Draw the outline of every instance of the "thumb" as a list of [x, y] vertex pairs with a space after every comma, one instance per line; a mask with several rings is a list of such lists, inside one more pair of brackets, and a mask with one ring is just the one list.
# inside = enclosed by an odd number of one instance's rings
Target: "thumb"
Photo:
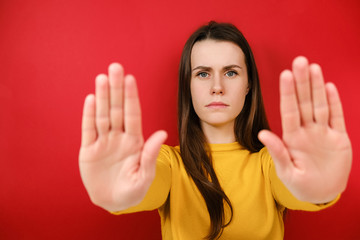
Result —
[[276, 171], [278, 176], [282, 176], [286, 175], [286, 173], [290, 171], [287, 171], [293, 167], [290, 155], [286, 147], [281, 139], [275, 134], [268, 130], [263, 130], [259, 132], [258, 137], [261, 142], [267, 147], [268, 151], [272, 157], [274, 162]]
[[142, 171], [145, 178], [149, 179], [153, 179], [155, 176], [156, 164], [156, 160], [159, 153], [160, 148], [167, 138], [167, 133], [164, 131], [157, 131], [149, 137], [149, 139], [145, 142], [141, 157], [141, 163], [140, 161], [141, 171]]

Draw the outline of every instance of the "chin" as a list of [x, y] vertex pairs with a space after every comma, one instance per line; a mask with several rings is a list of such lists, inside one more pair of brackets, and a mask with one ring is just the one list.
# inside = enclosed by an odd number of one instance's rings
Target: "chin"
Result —
[[233, 127], [235, 120], [236, 119], [222, 119], [216, 118], [218, 119], [212, 119], [208, 121], [204, 121], [204, 123], [213, 127], [224, 127], [230, 125], [232, 127]]

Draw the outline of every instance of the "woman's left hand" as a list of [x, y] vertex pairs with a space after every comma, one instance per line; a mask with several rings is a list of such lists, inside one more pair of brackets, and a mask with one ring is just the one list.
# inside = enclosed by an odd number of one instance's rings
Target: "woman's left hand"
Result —
[[259, 133], [259, 138], [267, 148], [273, 158], [277, 174], [284, 184], [294, 196], [300, 200], [315, 203], [325, 203], [335, 199], [337, 195], [345, 190], [351, 168], [352, 158], [352, 151], [351, 144], [346, 130], [342, 107], [338, 92], [334, 84], [330, 83], [325, 84], [320, 66], [316, 64], [309, 65], [308, 60], [304, 57], [297, 57], [293, 62], [293, 69], [283, 71], [280, 76], [280, 98], [283, 135], [282, 139], [266, 129]]

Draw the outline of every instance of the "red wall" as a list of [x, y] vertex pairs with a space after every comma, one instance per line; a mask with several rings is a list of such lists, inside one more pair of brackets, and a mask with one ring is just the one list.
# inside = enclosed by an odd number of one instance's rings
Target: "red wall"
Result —
[[80, 179], [77, 160], [80, 138], [80, 126], [83, 100], [86, 94], [94, 91], [94, 79], [97, 73], [105, 72], [110, 62], [118, 61], [124, 64], [126, 71], [136, 75], [139, 85], [143, 111], [145, 136], [160, 128], [167, 130], [170, 135], [167, 144], [177, 145], [176, 118], [177, 71], [182, 46], [190, 33], [199, 26], [211, 20], [232, 22], [242, 30], [252, 46], [259, 69], [268, 116], [274, 131], [281, 134], [279, 114], [278, 77], [281, 70], [289, 67], [293, 58], [298, 55], [305, 55], [312, 61], [322, 64], [326, 80], [336, 82], [341, 94], [348, 128], [354, 151], [354, 161], [348, 188], [338, 204], [327, 210], [316, 213], [289, 212], [286, 224], [286, 239], [360, 239], [360, 205], [359, 125], [360, 119], [358, 97], [360, 82], [359, 58], [360, 54], [360, 2], [356, 0], [344, 1], [340, 0], [316, 1], [310, 0], [280, 1], [203, 0], [161, 1], [157, 3], [144, 3], [137, 1], [37, 1], [1, 0], [0, 5], [0, 239], [160, 239], [159, 217], [156, 212], [140, 213], [123, 216], [113, 216], [91, 204]]

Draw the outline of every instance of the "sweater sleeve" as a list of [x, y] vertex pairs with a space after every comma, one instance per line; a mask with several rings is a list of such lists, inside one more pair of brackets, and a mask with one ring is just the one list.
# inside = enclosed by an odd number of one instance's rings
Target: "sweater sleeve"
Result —
[[121, 211], [115, 212], [110, 213], [117, 215], [136, 212], [145, 211], [150, 211], [158, 208], [162, 206], [166, 201], [168, 197], [170, 191], [171, 183], [171, 167], [170, 160], [169, 147], [165, 145], [162, 145], [157, 159], [156, 166], [156, 175], [147, 193], [142, 201], [137, 205]]
[[333, 205], [339, 200], [340, 194], [332, 201], [328, 203], [320, 204], [315, 204], [308, 202], [301, 201], [294, 197], [278, 177], [276, 171], [273, 161], [271, 157], [266, 148], [263, 148], [260, 152], [264, 167], [264, 173], [268, 178], [270, 182], [272, 194], [276, 202], [282, 206], [289, 209], [294, 210], [314, 211], [318, 211]]

